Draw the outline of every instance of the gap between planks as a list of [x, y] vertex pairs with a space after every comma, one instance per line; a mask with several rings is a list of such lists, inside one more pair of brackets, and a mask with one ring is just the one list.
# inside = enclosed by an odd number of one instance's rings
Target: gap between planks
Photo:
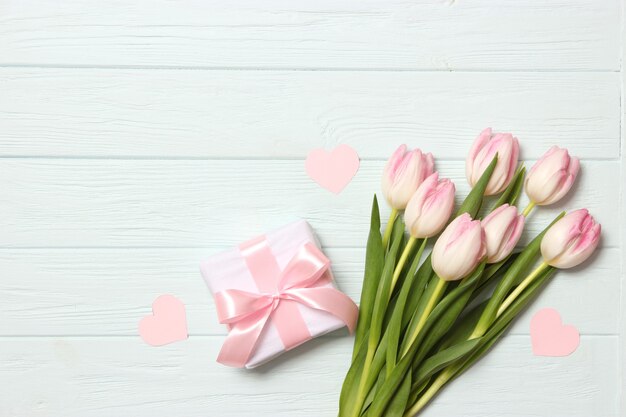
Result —
[[[29, 159], [38, 160], [88, 160], [135, 161], [231, 161], [235, 162], [246, 161], [272, 161], [305, 162], [305, 155], [302, 157], [277, 157], [273, 156], [261, 157], [244, 157], [238, 158], [230, 156], [226, 157], [210, 156], [199, 156], [197, 157], [185, 156], [176, 157], [156, 155], [139, 156], [93, 155], [1, 155], [0, 160], [25, 160]], [[620, 153], [614, 157], [610, 158], [602, 157], [585, 157], [583, 161], [598, 162], [621, 162], [621, 148]], [[360, 162], [382, 162], [387, 161], [387, 158], [359, 157]], [[466, 158], [438, 158], [435, 162], [463, 162]], [[526, 161], [531, 165], [535, 161]]]
[[[139, 335], [108, 335], [104, 334], [76, 335], [68, 335], [60, 334], [58, 335], [0, 335], [0, 340], [26, 340], [30, 339], [34, 340], [49, 339], [73, 339], [77, 340], [100, 339], [137, 339], [139, 342]], [[190, 339], [224, 339], [227, 334], [207, 334], [189, 333], [189, 339], [178, 342], [171, 343], [170, 345], [177, 345], [184, 343]], [[620, 337], [620, 334], [606, 333], [580, 333], [581, 338], [615, 339]], [[347, 337], [343, 329], [335, 334], [328, 334], [319, 336], [313, 339], [335, 339]], [[530, 334], [523, 334], [518, 333], [514, 334], [505, 334], [504, 338], [530, 338]]]
[[441, 68], [422, 68], [418, 67], [410, 68], [344, 67], [340, 68], [330, 67], [282, 67], [260, 66], [256, 67], [232, 66], [195, 66], [155, 65], [81, 65], [75, 64], [69, 65], [57, 64], [2, 63], [0, 69], [62, 69], [85, 70], [151, 70], [210, 71], [236, 71], [241, 72], [256, 71], [279, 72], [398, 72], [433, 73], [447, 72], [466, 73], [599, 73], [621, 73], [621, 69], [561, 69], [557, 68], [551, 69], [546, 68], [530, 69], [480, 68], [457, 68], [453, 69]]

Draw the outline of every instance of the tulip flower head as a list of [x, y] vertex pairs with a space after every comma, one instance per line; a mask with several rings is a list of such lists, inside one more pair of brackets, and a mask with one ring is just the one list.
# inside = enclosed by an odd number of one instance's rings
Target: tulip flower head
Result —
[[567, 150], [553, 145], [536, 163], [529, 172], [525, 182], [525, 191], [532, 203], [538, 205], [547, 205], [552, 204], [560, 200], [571, 188], [581, 167], [578, 159], [570, 156]]
[[411, 196], [415, 193], [420, 184], [433, 173], [434, 165], [434, 159], [431, 153], [424, 154], [418, 149], [407, 151], [407, 145], [401, 145], [394, 153], [385, 166], [382, 179], [382, 190], [385, 197], [390, 206], [396, 210], [401, 210], [405, 209]]
[[466, 160], [466, 176], [468, 181], [472, 187], [476, 184], [497, 153], [498, 161], [485, 191], [486, 196], [497, 194], [505, 190], [513, 178], [515, 173], [519, 152], [519, 145], [518, 140], [509, 133], [492, 133], [492, 128], [487, 128], [481, 132], [474, 142]]
[[418, 188], [409, 201], [405, 211], [405, 221], [410, 234], [413, 238], [425, 238], [434, 236], [441, 231], [446, 224], [452, 212], [454, 205], [455, 186], [450, 180], [446, 179], [439, 180], [437, 171], [426, 179]]
[[595, 222], [594, 218], [590, 215], [587, 209], [579, 209], [568, 214], [555, 223], [546, 233], [541, 242], [541, 252], [545, 263], [556, 268], [571, 268], [580, 264], [586, 260], [594, 251], [599, 243], [601, 231], [601, 225]]
[[453, 281], [458, 280], [468, 275], [477, 267], [479, 263], [486, 255], [486, 240], [485, 235], [479, 220], [473, 220], [469, 214], [464, 213], [451, 222], [446, 228], [437, 240], [433, 248], [432, 255], [432, 265], [433, 269], [442, 280], [449, 281]]
[[504, 204], [496, 209], [481, 221], [482, 226], [486, 236], [487, 263], [496, 263], [502, 261], [513, 251], [521, 236], [524, 227], [525, 217], [518, 213], [517, 207]]

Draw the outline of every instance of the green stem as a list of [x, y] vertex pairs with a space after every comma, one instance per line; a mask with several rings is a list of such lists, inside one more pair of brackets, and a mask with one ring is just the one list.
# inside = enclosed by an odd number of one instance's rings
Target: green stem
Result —
[[390, 289], [389, 296], [392, 294], [398, 279], [402, 271], [410, 253], [412, 250], [417, 240], [417, 239], [411, 236], [408, 241], [406, 246], [395, 268], [392, 278]]
[[523, 211], [522, 214], [525, 217], [527, 217], [534, 208], [536, 205], [536, 203], [531, 201], [529, 203]]
[[416, 403], [404, 413], [404, 417], [413, 417], [427, 405], [428, 403], [437, 393], [455, 374], [462, 366], [465, 362], [459, 361], [453, 365], [449, 366], [440, 373], [436, 379], [422, 395], [421, 395]]
[[413, 263], [407, 273], [407, 277], [403, 283], [397, 299], [398, 300], [393, 312], [390, 323], [399, 322], [401, 326], [395, 327], [390, 327], [388, 332], [384, 334], [389, 336], [392, 347], [387, 349], [386, 356], [387, 367], [386, 368], [386, 374], [389, 378], [397, 362], [397, 354], [398, 346], [401, 336], [402, 322], [406, 306], [406, 302], [409, 296], [420, 298], [422, 291], [414, 291], [415, 277], [418, 266], [429, 238], [423, 238], [420, 246], [416, 254], [413, 258]]
[[368, 343], [368, 348], [366, 357], [359, 383], [357, 394], [355, 400], [354, 405], [351, 410], [351, 417], [360, 417], [361, 409], [366, 397], [367, 393], [365, 391], [367, 378], [374, 355], [376, 347], [372, 348]]
[[389, 220], [386, 226], [384, 235], [382, 241], [382, 245], [384, 250], [386, 250], [390, 239], [393, 227], [392, 227], [395, 220], [398, 214], [398, 210], [394, 208], [392, 208], [390, 215]]
[[[366, 390], [368, 376], [375, 353], [378, 347], [378, 340], [371, 337], [368, 339], [367, 352], [360, 380], [356, 398], [355, 405], [352, 412], [354, 417], [358, 417], [362, 406], [368, 393]], [[411, 236], [394, 270], [388, 296], [390, 298], [398, 279], [411, 252], [417, 240], [417, 239]], [[396, 215], [392, 214], [392, 218]]]
[[[445, 384], [454, 378], [468, 365], [484, 354], [484, 347], [490, 347], [496, 340], [492, 340], [468, 357], [467, 356], [446, 367], [437, 377], [428, 389], [423, 393], [415, 404], [405, 412], [404, 417], [411, 417], [423, 409]], [[486, 334], [488, 339], [493, 339], [495, 334], [496, 339], [500, 333], [508, 327], [513, 319], [530, 299], [526, 296], [526, 300], [520, 299], [522, 304], [517, 304], [502, 317], [504, 325], [499, 328], [496, 326], [489, 329], [489, 333], [485, 331], [481, 332], [476, 331], [469, 339], [480, 337]], [[537, 275], [538, 273], [544, 281], [550, 275], [542, 274], [547, 268], [546, 264], [542, 263], [539, 267], [528, 276], [524, 281], [524, 288], [518, 292], [521, 292], [538, 280]], [[513, 298], [511, 303], [515, 303], [517, 299]], [[508, 311], [504, 308], [502, 312]], [[499, 311], [498, 316], [501, 315]]]
[[408, 343], [406, 343], [402, 353], [401, 358], [405, 356], [422, 329], [428, 317], [437, 304], [443, 293], [447, 285], [447, 281], [444, 280], [439, 277], [435, 288], [419, 320], [415, 329], [409, 337]]
[[502, 303], [497, 312], [496, 317], [499, 317], [506, 309], [510, 304], [514, 302], [517, 297], [531, 284], [533, 280], [543, 272], [549, 265], [543, 261], [537, 268], [528, 275]]
[[418, 263], [421, 259], [427, 243], [428, 242], [428, 238], [423, 238], [422, 243], [415, 257], [417, 260]]

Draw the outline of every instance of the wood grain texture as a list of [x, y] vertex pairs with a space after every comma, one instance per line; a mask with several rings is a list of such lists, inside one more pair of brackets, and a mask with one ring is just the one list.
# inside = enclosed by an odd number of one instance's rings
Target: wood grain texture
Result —
[[[515, 133], [522, 142], [523, 159], [534, 160], [554, 143], [583, 158], [583, 172], [571, 196], [558, 206], [532, 213], [525, 241], [562, 209], [587, 206], [604, 226], [602, 248], [587, 265], [559, 274], [506, 336], [480, 364], [448, 388], [422, 416], [427, 417], [617, 417], [626, 414], [626, 335], [624, 269], [626, 156], [623, 54], [624, 48], [623, 0], [322, 0], [318, 1], [82, 0], [4, 0], [0, 2], [0, 385], [0, 417], [75, 417], [243, 416], [328, 417], [336, 415], [338, 390], [348, 364], [352, 342], [344, 330], [310, 342], [255, 372], [239, 372], [214, 363], [224, 334], [197, 266], [203, 257], [300, 216], [309, 220], [320, 236], [341, 288], [355, 299], [359, 294], [371, 194], [378, 191], [383, 162], [398, 144], [407, 143], [435, 153], [441, 172], [456, 181], [461, 196], [467, 193], [462, 164], [471, 141], [486, 126]], [[187, 304], [191, 339], [161, 349], [146, 346], [135, 333], [139, 318], [149, 313], [152, 300], [161, 293], [174, 293]], [[308, 180], [302, 161], [312, 147], [332, 148], [341, 142], [353, 146], [363, 159], [361, 171], [342, 194], [335, 197]], [[531, 314], [541, 307], [553, 307], [582, 332], [581, 346], [571, 357], [555, 358], [532, 357], [528, 332]]]
[[[188, 341], [161, 348], [150, 347], [137, 338], [6, 338], [0, 345], [0, 379], [6, 384], [11, 384], [11, 390], [20, 394], [0, 403], [0, 414], [9, 417], [62, 415], [66, 417], [101, 416], [136, 416], [169, 417], [173, 415], [204, 416], [217, 410], [222, 417], [248, 417], [261, 415], [314, 417], [335, 415], [341, 381], [349, 361], [352, 342], [350, 338], [322, 338], [308, 343], [257, 371], [237, 371], [214, 363], [220, 344], [220, 337], [192, 337]], [[612, 363], [617, 357], [617, 339], [613, 337], [583, 337], [579, 349], [568, 358], [535, 357], [530, 352], [529, 337], [509, 335], [482, 361], [449, 387], [422, 416], [427, 417], [457, 417], [460, 409], [468, 417], [500, 416], [520, 417], [553, 415], [575, 417], [588, 417], [591, 409], [594, 417], [617, 417], [618, 398], [608, 382], [617, 380], [618, 370]]]
[[[369, 225], [369, 211], [373, 194], [379, 190], [384, 161], [363, 161], [360, 170], [350, 185], [338, 197], [318, 186], [305, 175], [303, 161], [289, 160], [243, 160], [237, 161], [205, 160], [128, 160], [2, 159], [0, 163], [0, 172], [4, 185], [0, 198], [0, 247], [77, 247], [86, 246], [109, 247], [185, 247], [230, 246], [300, 217], [309, 221], [318, 233], [323, 245], [330, 247], [351, 247], [364, 245]], [[619, 245], [618, 222], [615, 209], [619, 203], [619, 195], [613, 191], [619, 188], [620, 164], [616, 161], [586, 161], [575, 187], [565, 200], [534, 212], [525, 229], [526, 238], [538, 234], [561, 210], [586, 207], [606, 226], [602, 241], [607, 248]], [[457, 185], [457, 199], [463, 198], [469, 190], [462, 161], [437, 161], [442, 177], [451, 178]], [[382, 204], [384, 219], [388, 217], [386, 204]]]
[[514, 132], [522, 142], [524, 158], [539, 158], [550, 144], [562, 146], [585, 158], [614, 159], [619, 155], [620, 119], [620, 75], [615, 73], [514, 72], [510, 73], [477, 72], [235, 71], [24, 69], [0, 69], [0, 156], [33, 156], [179, 158], [302, 158], [315, 146], [331, 147], [344, 142], [354, 147], [364, 159], [386, 159], [400, 142], [421, 147], [441, 158], [464, 159], [471, 142], [484, 127]]
[[325, 0], [313, 2], [269, 0], [261, 3], [254, 1], [143, 0], [131, 2], [123, 1], [72, 0], [59, 3], [42, 0], [4, 0], [0, 6], [0, 63], [9, 64], [51, 65], [162, 66], [320, 68], [374, 68], [454, 70], [463, 69], [554, 69], [619, 70], [620, 0], [614, 0], [503, 0], [496, 2], [489, 0], [462, 1], [430, 0], [417, 2], [402, 0]]
[[[619, 335], [620, 367], [621, 377], [619, 385], [619, 392], [623, 393], [626, 392], [626, 307], [624, 307], [626, 300], [626, 285], [623, 284], [626, 279], [626, 252], [624, 249], [626, 246], [626, 220], [624, 219], [626, 203], [626, 164], [626, 94], [624, 94], [624, 87], [626, 84], [626, 73], [622, 65], [622, 83], [621, 106], [622, 115], [621, 126], [621, 161], [622, 168], [620, 197], [620, 229], [622, 232], [620, 243], [622, 254], [621, 261], [622, 275], [622, 281], [620, 303], [621, 318]], [[626, 56], [626, 14], [622, 12], [622, 26], [621, 31], [622, 53], [622, 64]], [[626, 408], [626, 395], [622, 394], [620, 397], [620, 403], [619, 410], [623, 413]]]
[[[208, 248], [181, 249], [74, 249], [0, 250], [0, 269], [3, 273], [3, 282], [0, 288], [0, 335], [44, 335], [48, 336], [67, 335], [136, 335], [138, 321], [145, 315], [150, 314], [152, 301], [160, 294], [172, 293], [186, 304], [190, 334], [196, 335], [225, 335], [225, 328], [218, 323], [213, 300], [199, 272], [199, 262], [216, 250]], [[599, 334], [618, 335], [620, 320], [620, 250], [604, 248], [594, 259], [577, 269], [559, 273], [532, 306], [528, 313], [521, 316], [511, 331], [515, 334], [528, 334], [531, 314], [541, 307], [552, 307], [558, 309], [568, 323], [574, 323], [584, 335]], [[338, 248], [325, 250], [333, 263], [333, 269], [338, 286], [355, 300], [359, 300], [362, 283], [364, 248]]]

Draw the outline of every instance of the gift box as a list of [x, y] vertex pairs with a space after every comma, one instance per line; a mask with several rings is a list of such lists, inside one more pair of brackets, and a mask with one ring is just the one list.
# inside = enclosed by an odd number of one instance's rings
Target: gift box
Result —
[[321, 252], [319, 243], [307, 221], [300, 220], [241, 244], [237, 247], [212, 256], [201, 264], [201, 273], [214, 297], [219, 321], [227, 325], [229, 332], [217, 360], [228, 366], [254, 368], [311, 339], [346, 326], [353, 331], [358, 314], [358, 309], [352, 300], [336, 288], [328, 258]]

